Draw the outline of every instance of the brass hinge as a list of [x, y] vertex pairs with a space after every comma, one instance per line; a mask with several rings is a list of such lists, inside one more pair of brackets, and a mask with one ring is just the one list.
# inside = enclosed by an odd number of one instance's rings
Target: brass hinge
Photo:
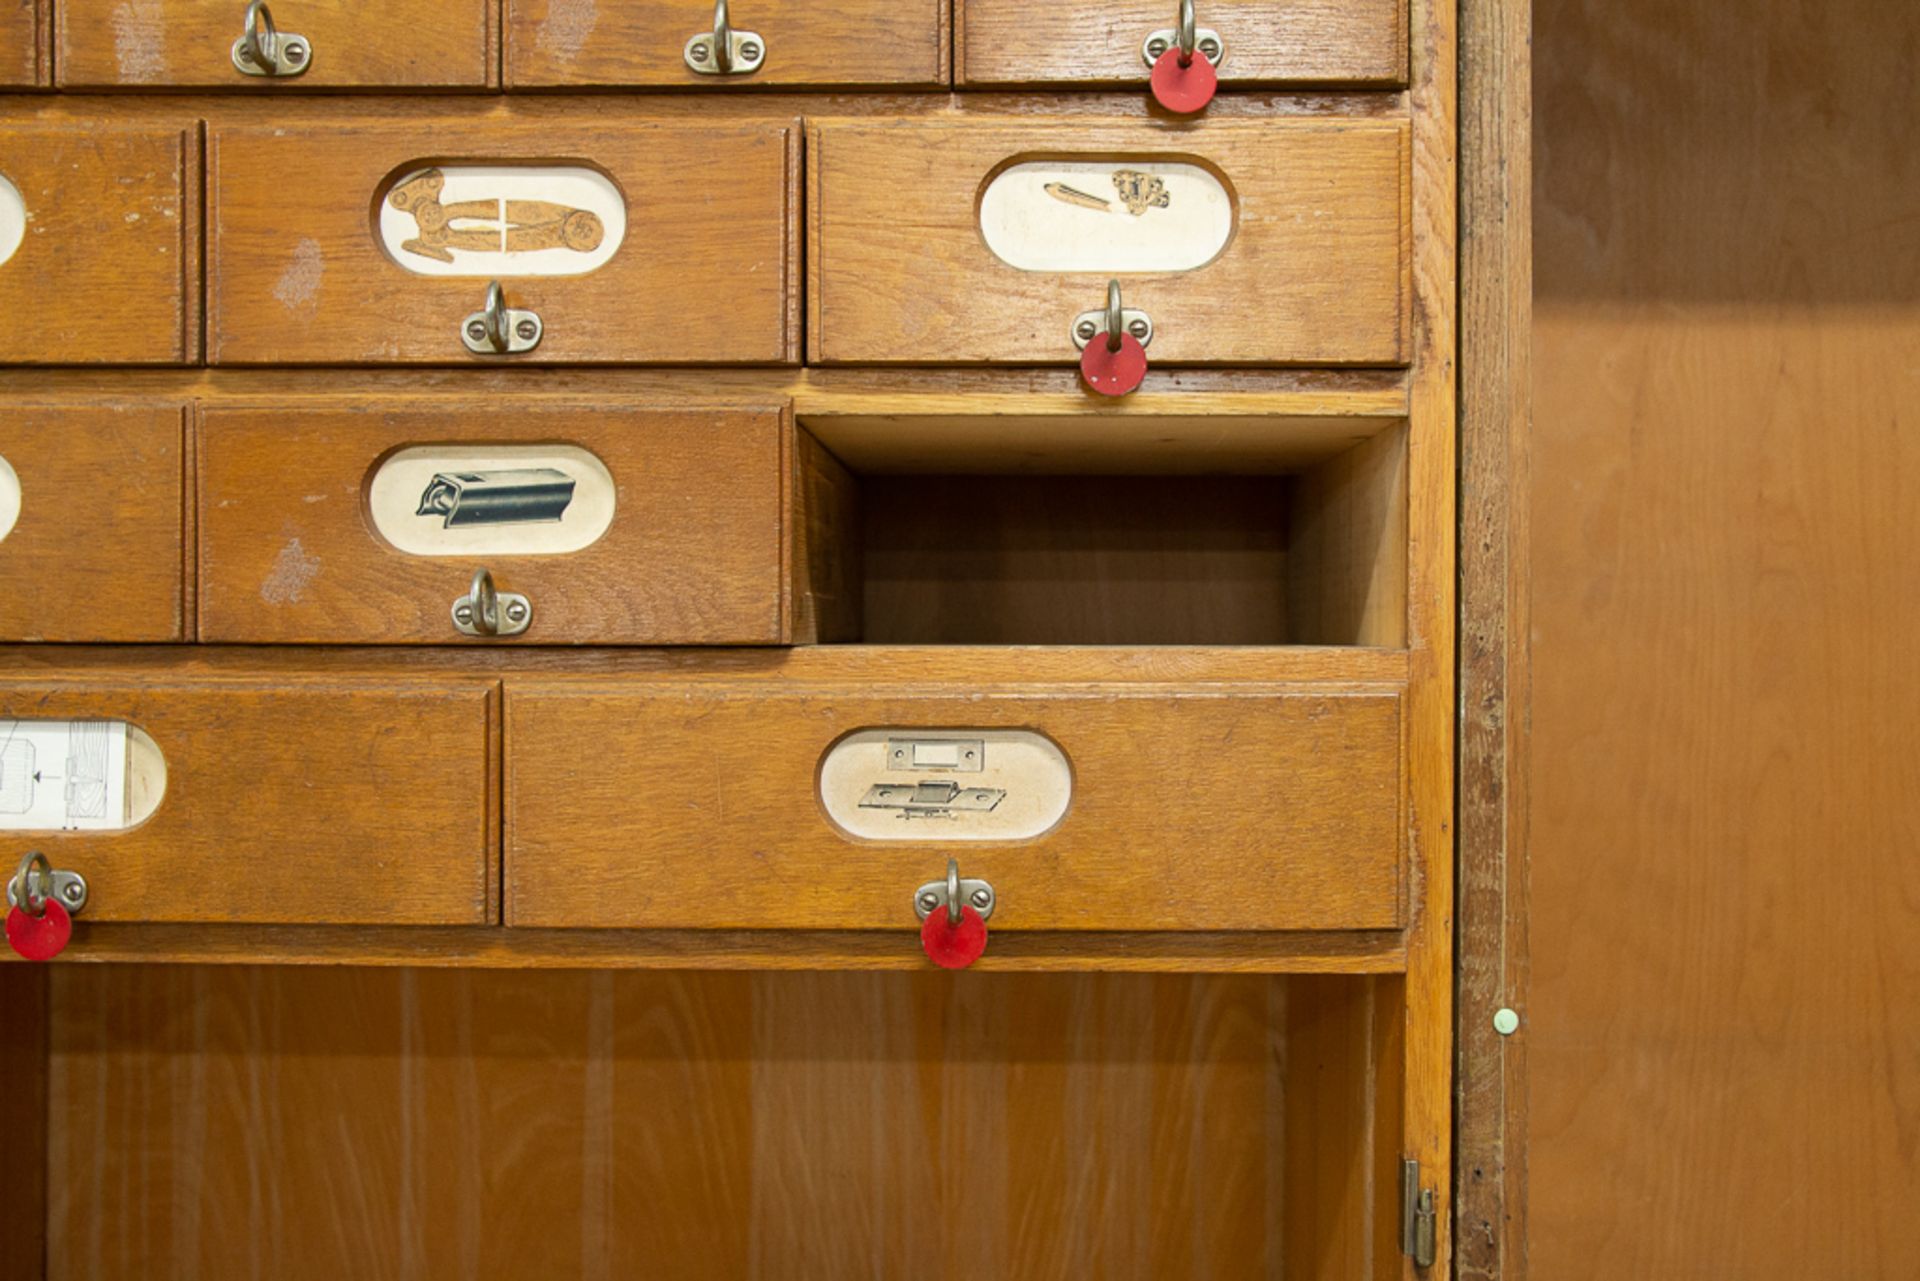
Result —
[[1421, 1168], [1418, 1160], [1404, 1159], [1403, 1164], [1402, 1193], [1402, 1226], [1401, 1249], [1420, 1268], [1430, 1268], [1436, 1260], [1436, 1240], [1435, 1195], [1431, 1189], [1421, 1187]]

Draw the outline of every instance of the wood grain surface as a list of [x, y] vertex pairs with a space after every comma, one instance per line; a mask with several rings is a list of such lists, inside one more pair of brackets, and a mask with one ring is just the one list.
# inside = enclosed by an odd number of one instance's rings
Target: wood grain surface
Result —
[[[1173, 29], [1178, 8], [1156, 0], [1072, 0], [1037, 6], [1020, 0], [956, 0], [956, 79], [967, 86], [1022, 84], [1033, 86], [1136, 83], [1144, 90], [1149, 70], [1141, 50], [1150, 33]], [[1197, 7], [1198, 24], [1219, 32], [1228, 54], [1217, 70], [1225, 88], [1285, 84], [1404, 84], [1407, 74], [1406, 0], [1219, 0]]]
[[91, 886], [85, 921], [482, 924], [493, 919], [497, 826], [493, 782], [495, 688], [480, 680], [269, 680], [169, 681], [149, 670], [125, 667], [59, 677], [27, 676], [12, 668], [0, 682], [0, 719], [118, 719], [142, 728], [157, 744], [168, 767], [165, 793], [152, 817], [128, 831], [17, 833], [8, 844], [42, 849], [55, 866], [83, 873]]
[[1811, 8], [1781, 0], [1756, 5], [1732, 29], [1682, 5], [1553, 0], [1536, 8], [1536, 401], [1533, 465], [1532, 955], [1529, 1251], [1535, 1277], [1910, 1278], [1920, 1251], [1916, 1100], [1920, 1095], [1920, 868], [1915, 581], [1920, 581], [1920, 236], [1920, 160], [1909, 126], [1920, 113], [1920, 8], [1851, 0]]
[[0, 540], [0, 637], [17, 641], [177, 641], [191, 638], [186, 598], [186, 458], [182, 408], [163, 403], [91, 408], [11, 402], [0, 410], [0, 456], [16, 475], [22, 499], [18, 520]]
[[17, 318], [0, 341], [0, 363], [65, 364], [173, 363], [197, 360], [199, 344], [198, 134], [176, 119], [170, 123], [0, 124], [0, 173], [19, 191], [28, 217], [24, 241], [0, 267], [0, 311]]
[[[1375, 1226], [1363, 1196], [1336, 1200], [1318, 1151], [1360, 1161], [1391, 1121], [1367, 1103], [1381, 1044], [1366, 1013], [1377, 1005], [1365, 980], [1106, 976], [620, 975], [136, 967], [62, 968], [52, 976], [49, 1281], [166, 1276], [581, 1278], [1066, 1278], [1354, 1278], [1330, 1263]], [[1370, 1276], [1399, 1276], [1389, 1257]]]
[[[200, 614], [203, 638], [211, 641], [296, 643], [647, 644], [777, 644], [786, 640], [782, 477], [788, 431], [781, 405], [727, 412], [502, 408], [497, 402], [444, 400], [433, 407], [394, 412], [373, 401], [332, 409], [210, 408], [201, 413], [198, 444]], [[420, 556], [402, 552], [374, 529], [366, 490], [381, 461], [400, 448], [492, 444], [567, 444], [592, 453], [613, 475], [617, 503], [607, 533], [583, 550], [559, 555]], [[503, 640], [460, 637], [448, 613], [483, 564], [502, 590], [525, 594], [534, 616], [523, 636]]]
[[0, 1090], [12, 1103], [14, 1114], [7, 1127], [8, 1160], [0, 1165], [0, 1191], [10, 1208], [0, 1258], [0, 1281], [45, 1281], [47, 1274], [47, 1147], [50, 1119], [47, 1108], [50, 1065], [50, 971], [44, 966], [23, 964], [0, 967], [0, 1010], [4, 1010], [4, 1035], [0, 1035]]
[[942, 0], [750, 0], [731, 10], [735, 32], [752, 32], [763, 38], [766, 59], [758, 71], [740, 75], [699, 75], [688, 66], [683, 50], [691, 36], [713, 30], [714, 6], [706, 0], [505, 0], [507, 82], [511, 88], [594, 86], [668, 87], [715, 92], [760, 86], [937, 86], [949, 80], [947, 37], [949, 6]]
[[[886, 687], [884, 671], [864, 690], [514, 680], [507, 683], [507, 922], [514, 926], [895, 929], [911, 921], [911, 893], [958, 854], [965, 874], [992, 880], [998, 895], [996, 929], [1253, 930], [1390, 928], [1403, 922], [1401, 716], [1398, 690], [1268, 688], [1152, 689], [983, 685], [956, 668], [946, 688]], [[1072, 764], [1071, 808], [1046, 835], [1020, 842], [860, 841], [844, 834], [824, 816], [815, 779], [823, 755], [842, 736], [862, 728], [1033, 729], [1052, 739]]]
[[987, 249], [976, 211], [984, 183], [1006, 162], [1040, 157], [1122, 161], [1161, 158], [1214, 167], [1234, 194], [1236, 229], [1225, 249], [1208, 264], [1188, 272], [1125, 274], [1125, 305], [1149, 312], [1155, 327], [1150, 358], [1174, 364], [1395, 364], [1407, 361], [1409, 132], [1404, 121], [1329, 118], [1182, 122], [969, 115], [930, 120], [809, 117], [809, 344], [814, 363], [1077, 363], [1069, 331], [1075, 315], [1104, 305], [1108, 274], [1017, 270]]
[[1296, 478], [1289, 488], [1286, 599], [1289, 639], [1302, 643], [1400, 647], [1407, 642], [1407, 440], [1405, 431], [1387, 431], [1366, 440]]
[[[563, 362], [692, 363], [779, 363], [793, 358], [798, 303], [793, 262], [799, 136], [794, 123], [609, 125], [583, 107], [545, 118], [483, 123], [450, 119], [305, 127], [212, 126], [209, 133], [209, 358], [217, 363], [517, 364]], [[393, 180], [417, 168], [462, 162], [481, 164], [563, 164], [599, 167], [627, 200], [627, 238], [606, 264], [584, 275], [503, 278], [508, 307], [538, 312], [546, 332], [535, 351], [511, 357], [473, 355], [459, 339], [460, 322], [483, 306], [487, 279], [417, 275], [394, 262], [377, 236], [372, 210]], [[283, 174], [295, 169], [327, 175], [290, 220]]]
[[232, 59], [233, 44], [242, 35], [246, 5], [222, 0], [61, 0], [56, 6], [57, 83], [64, 88], [119, 87], [204, 87], [277, 94], [316, 89], [371, 88], [476, 89], [495, 85], [497, 7], [491, 0], [382, 0], [376, 5], [357, 0], [281, 0], [270, 9], [278, 31], [305, 37], [313, 52], [307, 70], [294, 77], [256, 77], [239, 72]]
[[49, 23], [48, 0], [0, 0], [0, 87], [23, 88], [45, 85], [50, 64], [47, 37]]

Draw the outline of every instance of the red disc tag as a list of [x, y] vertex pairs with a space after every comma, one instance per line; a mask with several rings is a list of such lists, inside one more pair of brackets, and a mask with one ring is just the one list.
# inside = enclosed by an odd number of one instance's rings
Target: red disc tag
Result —
[[32, 961], [45, 961], [54, 958], [66, 947], [72, 932], [71, 916], [57, 900], [49, 899], [43, 914], [36, 918], [17, 906], [10, 909], [5, 920], [5, 930], [9, 943], [19, 956]]
[[923, 949], [935, 964], [945, 969], [962, 969], [968, 967], [982, 955], [986, 947], [988, 931], [984, 920], [972, 906], [962, 906], [962, 921], [958, 925], [950, 924], [948, 910], [943, 905], [928, 914], [921, 931]]
[[1139, 340], [1129, 334], [1122, 333], [1119, 350], [1110, 349], [1105, 335], [1097, 335], [1083, 350], [1081, 364], [1083, 379], [1090, 389], [1102, 395], [1119, 396], [1129, 394], [1141, 385], [1148, 367], [1146, 354]]
[[1156, 100], [1169, 111], [1181, 114], [1198, 112], [1208, 105], [1215, 95], [1218, 85], [1217, 71], [1206, 56], [1196, 50], [1186, 65], [1181, 64], [1179, 47], [1169, 47], [1155, 62], [1151, 72], [1151, 89]]

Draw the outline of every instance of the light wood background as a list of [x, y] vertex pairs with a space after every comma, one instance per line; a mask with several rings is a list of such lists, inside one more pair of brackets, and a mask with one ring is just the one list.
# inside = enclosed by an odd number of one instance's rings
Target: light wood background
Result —
[[1920, 1263], [1920, 800], [1920, 667], [1912, 658], [1920, 577], [1920, 92], [1920, 7], [1874, 0], [1763, 0], [1740, 11], [1660, 0], [1538, 0], [1536, 33], [1537, 303], [1533, 510], [1533, 989], [1526, 1034], [1531, 1037], [1531, 1275], [1547, 1278], [1911, 1278]]

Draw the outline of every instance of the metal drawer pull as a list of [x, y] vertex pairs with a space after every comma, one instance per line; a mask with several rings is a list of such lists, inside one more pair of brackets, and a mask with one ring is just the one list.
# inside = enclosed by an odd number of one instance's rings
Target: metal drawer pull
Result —
[[1225, 43], [1215, 30], [1196, 27], [1195, 0], [1180, 0], [1177, 27], [1152, 31], [1143, 43], [1142, 57], [1151, 68], [1170, 47], [1179, 47], [1181, 66], [1189, 64], [1196, 50], [1217, 68], [1225, 60]]
[[312, 46], [305, 36], [293, 33], [280, 33], [275, 26], [270, 10], [264, 0], [251, 0], [245, 13], [243, 35], [233, 43], [231, 56], [236, 69], [249, 76], [291, 78], [305, 73], [312, 63]]
[[757, 71], [765, 61], [766, 43], [757, 32], [734, 31], [730, 24], [728, 0], [716, 0], [713, 31], [696, 34], [687, 41], [683, 52], [686, 65], [696, 73], [706, 75], [744, 75]]
[[45, 855], [36, 851], [24, 856], [15, 875], [6, 885], [6, 900], [9, 908], [18, 908], [37, 918], [44, 913], [49, 900], [56, 900], [70, 913], [77, 913], [85, 907], [89, 892], [86, 880], [80, 873], [54, 869]]
[[1116, 279], [1109, 282], [1107, 307], [1082, 313], [1073, 321], [1072, 336], [1075, 347], [1082, 350], [1099, 335], [1106, 334], [1108, 350], [1118, 350], [1121, 344], [1120, 334], [1124, 332], [1132, 335], [1144, 348], [1151, 344], [1153, 337], [1153, 325], [1147, 313], [1141, 310], [1123, 307], [1120, 285]]
[[531, 601], [522, 594], [497, 592], [489, 570], [482, 568], [475, 571], [467, 594], [454, 602], [451, 612], [455, 627], [462, 635], [485, 638], [511, 637], [525, 632], [530, 624], [532, 613]]
[[972, 906], [984, 922], [991, 917], [997, 904], [994, 889], [985, 879], [960, 878], [957, 860], [949, 859], [946, 879], [924, 884], [915, 891], [914, 906], [917, 918], [923, 922], [934, 912], [945, 905], [949, 922], [956, 925], [961, 921], [963, 907]]
[[509, 309], [505, 306], [504, 293], [499, 281], [490, 282], [486, 292], [484, 309], [468, 316], [461, 322], [460, 337], [467, 350], [479, 355], [521, 354], [538, 347], [544, 333], [542, 320], [534, 311]]

